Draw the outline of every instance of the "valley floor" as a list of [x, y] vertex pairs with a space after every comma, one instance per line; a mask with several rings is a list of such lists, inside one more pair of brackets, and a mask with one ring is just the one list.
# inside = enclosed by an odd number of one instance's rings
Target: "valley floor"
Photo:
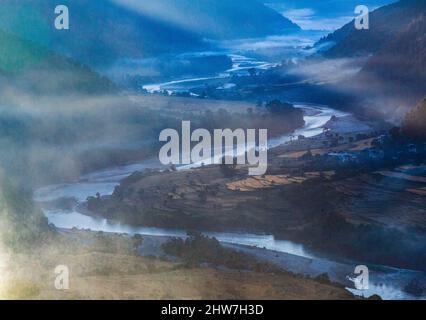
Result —
[[[139, 164], [140, 169], [130, 166], [120, 175], [120, 168], [105, 171], [106, 177], [114, 186], [115, 190], [112, 195], [91, 197], [87, 203], [82, 203], [76, 208], [63, 209], [60, 203], [43, 204], [48, 212], [47, 216], [57, 222], [65, 222], [64, 227], [71, 228], [89, 222], [86, 227], [98, 227], [101, 220], [108, 226], [117, 224], [131, 234], [140, 227], [227, 232], [243, 232], [274, 235], [276, 239], [293, 240], [309, 249], [326, 255], [337, 261], [347, 259], [358, 262], [399, 268], [394, 274], [406, 268], [410, 277], [396, 276], [389, 280], [392, 286], [397, 283], [399, 292], [405, 297], [406, 290], [417, 297], [423, 297], [426, 276], [413, 270], [425, 271], [425, 200], [422, 191], [424, 187], [422, 165], [401, 166], [406, 159], [421, 157], [421, 153], [411, 154], [401, 149], [391, 152], [401, 152], [401, 161], [388, 161], [392, 156], [384, 156], [388, 151], [375, 147], [376, 140], [381, 137], [381, 128], [368, 123], [363, 123], [351, 116], [340, 116], [315, 130], [316, 135], [309, 138], [301, 136], [291, 142], [270, 150], [268, 174], [260, 177], [247, 177], [247, 166], [208, 166], [184, 170], [145, 170], [143, 163]], [[289, 264], [299, 273], [302, 261], [289, 256], [282, 259], [275, 258], [272, 251], [241, 250], [240, 246], [238, 250], [254, 253], [259, 259], [273, 262], [290, 271]], [[63, 186], [54, 186], [53, 190], [64, 188], [69, 191], [87, 184], [90, 190], [99, 186], [103, 176], [94, 174], [77, 183]], [[188, 275], [185, 286], [192, 283], [192, 273], [197, 279], [197, 271], [178, 268], [179, 272], [171, 267], [174, 273], [170, 281], [176, 283]], [[206, 274], [212, 272], [218, 277], [241, 275], [241, 271], [234, 273], [227, 270], [206, 268]], [[263, 274], [264, 282], [280, 283], [275, 279]], [[68, 222], [78, 213], [85, 219], [76, 221]], [[318, 265], [320, 271], [334, 270], [330, 266]], [[249, 297], [248, 292], [238, 291], [234, 296]], [[218, 298], [223, 294], [229, 298], [229, 292], [214, 293]], [[300, 298], [310, 297], [310, 292], [305, 292]], [[327, 298], [318, 292], [318, 299]], [[380, 290], [384, 283], [380, 280], [378, 284]], [[158, 255], [154, 247], [151, 255]], [[150, 291], [148, 295], [157, 296], [155, 292]], [[120, 180], [109, 180], [118, 175]], [[186, 290], [197, 290], [192, 286]], [[282, 299], [291, 297], [283, 294]]]
[[[138, 241], [126, 236], [80, 231], [64, 231], [53, 240], [30, 253], [14, 255], [10, 257], [8, 272], [2, 273], [8, 277], [0, 291], [2, 299], [109, 299], [231, 299], [354, 299], [354, 296], [342, 287], [318, 280], [305, 278], [288, 273], [268, 273], [232, 270], [213, 266], [205, 267], [187, 266], [177, 261], [169, 261], [153, 257], [142, 257], [134, 250], [138, 245]], [[69, 290], [57, 290], [54, 285], [56, 276], [54, 270], [57, 265], [66, 265], [70, 271]]]
[[90, 199], [86, 205], [79, 208], [87, 214], [130, 225], [189, 230], [235, 232], [268, 233], [280, 238], [300, 242], [314, 249], [366, 262], [424, 271], [425, 213], [426, 198], [422, 195], [424, 166], [420, 165], [414, 166], [411, 171], [419, 171], [416, 178], [407, 179], [410, 171], [380, 156], [384, 152], [371, 145], [377, 134], [367, 127], [364, 131], [342, 130], [342, 123], [355, 123], [344, 118], [327, 125], [335, 129], [309, 139], [302, 138], [270, 151], [268, 173], [260, 177], [247, 177], [247, 167], [209, 166], [190, 170], [158, 172], [137, 172], [122, 181], [111, 196]]

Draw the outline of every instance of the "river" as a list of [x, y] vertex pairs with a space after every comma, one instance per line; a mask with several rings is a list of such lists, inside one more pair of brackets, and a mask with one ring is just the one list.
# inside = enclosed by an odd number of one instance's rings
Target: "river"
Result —
[[[353, 262], [341, 261], [335, 261], [307, 250], [303, 245], [290, 241], [277, 240], [273, 235], [265, 235], [242, 233], [222, 233], [206, 232], [207, 235], [216, 237], [220, 242], [230, 246], [236, 246], [241, 250], [248, 250], [260, 257], [275, 263], [292, 272], [316, 276], [322, 273], [328, 273], [331, 279], [344, 284], [348, 283], [346, 277], [350, 275], [357, 264]], [[110, 195], [122, 179], [137, 171], [141, 171], [151, 168], [161, 168], [161, 165], [157, 159], [150, 159], [138, 163], [106, 169], [87, 174], [73, 182], [49, 186], [36, 190], [34, 197], [37, 202], [46, 202], [66, 198], [74, 198], [80, 203], [98, 192], [102, 195]], [[186, 237], [186, 230], [179, 230], [156, 228], [138, 227], [117, 223], [103, 219], [85, 215], [75, 210], [57, 209], [53, 210], [44, 208], [44, 213], [50, 222], [59, 228], [68, 229], [76, 228], [115, 233], [132, 234], [137, 234], [154, 237]], [[390, 268], [382, 266], [372, 266], [370, 277], [370, 289], [365, 291], [350, 290], [356, 294], [367, 296], [378, 294], [385, 299], [415, 299], [402, 289], [413, 279], [424, 277], [424, 273], [414, 271]], [[302, 105], [296, 106], [305, 110], [305, 125], [294, 133], [270, 140], [268, 144], [269, 148], [273, 148], [290, 140], [293, 135], [302, 135], [310, 137], [320, 134], [323, 126], [333, 116], [342, 117], [348, 114], [324, 106]], [[284, 258], [276, 254], [285, 254]]]
[[[251, 68], [265, 70], [275, 66], [284, 59], [293, 61], [313, 53], [310, 47], [323, 36], [324, 32], [303, 31], [297, 34], [286, 36], [276, 36], [258, 39], [249, 39], [221, 42], [216, 44], [223, 49], [213, 54], [227, 54], [232, 60], [232, 68], [222, 73], [204, 77], [189, 77], [161, 83], [147, 84], [143, 88], [151, 93], [165, 90], [169, 92], [191, 92], [191, 89], [211, 81], [219, 84], [235, 74], [247, 74], [247, 70]], [[213, 236], [225, 245], [249, 252], [261, 258], [277, 264], [291, 272], [314, 276], [327, 272], [331, 280], [347, 285], [351, 283], [345, 278], [351, 275], [357, 263], [332, 259], [310, 251], [301, 244], [290, 241], [277, 240], [273, 235], [265, 235], [242, 233], [223, 233], [205, 232], [206, 235]], [[121, 180], [135, 172], [153, 168], [163, 168], [157, 159], [150, 159], [138, 163], [116, 167], [90, 173], [73, 182], [43, 187], [35, 192], [35, 201], [46, 202], [66, 198], [74, 198], [81, 203], [98, 192], [102, 195], [111, 195]], [[117, 223], [103, 219], [85, 215], [76, 210], [54, 209], [42, 209], [50, 222], [59, 228], [68, 229], [74, 228], [116, 233], [137, 234], [156, 239], [171, 237], [185, 237], [187, 231], [157, 228], [138, 227]], [[390, 268], [382, 266], [370, 266], [370, 289], [363, 291], [348, 289], [354, 293], [368, 297], [376, 293], [385, 299], [417, 299], [402, 290], [411, 280], [421, 277], [426, 279], [425, 274], [414, 271]], [[323, 127], [332, 116], [343, 117], [349, 114], [325, 106], [301, 104], [295, 105], [305, 111], [305, 125], [293, 133], [268, 140], [268, 148], [273, 148], [288, 142], [295, 136], [312, 137], [323, 133]], [[197, 167], [202, 163], [195, 163], [191, 165], [178, 167], [179, 171]], [[276, 57], [270, 57], [270, 52], [277, 52]], [[196, 56], [206, 53], [189, 53]], [[260, 58], [263, 54], [266, 59]]]
[[[103, 195], [111, 195], [120, 181], [135, 172], [163, 167], [157, 159], [150, 159], [139, 163], [106, 169], [87, 174], [81, 177], [77, 181], [44, 187], [35, 191], [35, 200], [39, 202], [47, 202], [65, 198], [74, 198], [80, 203], [85, 201], [89, 196], [93, 196], [97, 193]], [[185, 236], [186, 232], [182, 230], [175, 230], [137, 227], [109, 222], [105, 219], [97, 219], [75, 211], [43, 209], [45, 214], [51, 223], [60, 228], [70, 229], [74, 227], [109, 232], [149, 235], [168, 236]], [[312, 256], [305, 251], [302, 245], [287, 241], [275, 240], [273, 236], [269, 235], [238, 234], [226, 233], [208, 233], [209, 235], [217, 237], [220, 241], [230, 243], [260, 247], [310, 258]], [[297, 130], [295, 134], [301, 134], [309, 138], [322, 132], [322, 127], [333, 115], [345, 117], [346, 113], [321, 106], [316, 106], [297, 105], [306, 110], [305, 123], [304, 127]], [[268, 147], [272, 148], [280, 145], [290, 140], [293, 135], [287, 134], [269, 141]], [[196, 163], [188, 166], [177, 167], [181, 170], [189, 169], [201, 165]]]
[[[212, 41], [218, 51], [184, 53], [184, 57], [199, 57], [207, 55], [226, 55], [232, 60], [232, 68], [209, 76], [189, 76], [160, 83], [151, 83], [143, 85], [142, 88], [151, 93], [166, 91], [170, 94], [180, 92], [188, 92], [192, 94], [191, 89], [203, 86], [207, 83], [218, 83], [219, 87], [226, 90], [231, 88], [236, 85], [228, 82], [224, 86], [220, 84], [221, 80], [225, 80], [234, 75], [247, 75], [249, 69], [255, 68], [257, 70], [267, 70], [278, 65], [283, 61], [291, 61], [295, 62], [300, 59], [314, 53], [315, 49], [313, 47], [316, 42], [329, 33], [325, 30], [319, 31], [305, 30], [301, 30], [292, 34], [279, 36], [271, 36], [260, 38], [220, 41]], [[138, 70], [139, 65], [144, 65], [144, 61], [134, 62], [133, 69]]]

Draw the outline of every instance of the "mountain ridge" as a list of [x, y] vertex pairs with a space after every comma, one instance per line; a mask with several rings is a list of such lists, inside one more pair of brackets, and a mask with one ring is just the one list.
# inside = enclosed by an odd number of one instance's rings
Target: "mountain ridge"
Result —
[[399, 123], [411, 106], [424, 96], [426, 89], [426, 1], [418, 1], [402, 0], [395, 3], [381, 7], [370, 14], [370, 30], [356, 30], [353, 21], [316, 43], [317, 48], [331, 44], [329, 48], [316, 55], [327, 60], [340, 59], [360, 61], [359, 66], [360, 71], [339, 84], [340, 88], [354, 97], [353, 109], [367, 114], [385, 118], [395, 123]]
[[360, 73], [360, 77], [367, 79], [383, 82], [393, 83], [412, 92], [417, 92], [423, 95], [426, 91], [426, 14], [424, 13], [414, 20], [392, 40], [367, 61]]
[[[278, 13], [255, 0], [244, 1], [210, 0], [148, 0], [140, 2], [121, 0], [64, 0], [59, 3], [68, 7], [70, 16], [70, 30], [56, 30], [54, 26], [54, 9], [58, 4], [56, 0], [34, 0], [28, 3], [15, 0], [0, 0], [0, 28], [21, 37], [41, 44], [56, 52], [60, 53], [99, 70], [110, 66], [119, 59], [143, 59], [165, 54], [177, 54], [192, 51], [206, 51], [216, 47], [207, 38], [218, 40], [226, 38], [263, 36], [268, 34], [279, 33], [287, 28], [291, 30], [299, 30], [299, 27]], [[165, 16], [158, 16], [157, 12], [178, 15], [185, 22], [179, 24], [174, 20]], [[150, 11], [145, 9], [155, 5], [162, 5], [164, 10]], [[138, 3], [137, 8], [128, 3]], [[191, 24], [197, 27], [191, 29]]]
[[122, 3], [123, 5], [134, 9], [138, 12], [147, 16], [156, 16], [163, 20], [166, 20], [182, 28], [198, 34], [203, 38], [210, 38], [214, 40], [244, 38], [249, 38], [279, 34], [286, 31], [295, 31], [301, 28], [279, 13], [257, 0], [147, 0], [142, 3], [132, 0], [114, 0], [115, 3]]
[[[100, 1], [82, 0], [64, 0], [59, 3], [68, 7], [70, 16], [70, 30], [57, 30], [54, 25], [55, 15], [54, 10], [58, 3], [54, 0], [34, 0], [29, 3], [13, 0], [1, 0], [2, 6], [0, 10], [0, 28], [21, 37], [41, 44], [56, 52], [70, 57], [82, 63], [95, 67], [101, 67], [112, 63], [117, 59], [122, 57], [135, 58], [143, 58], [162, 53], [176, 52], [209, 47], [198, 36], [176, 28], [172, 30], [165, 24], [154, 20], [148, 17], [143, 17], [107, 0]], [[32, 31], [39, 30], [38, 34]]]
[[5, 89], [16, 90], [30, 94], [41, 94], [45, 95], [56, 94], [70, 93], [89, 94], [108, 93], [116, 91], [115, 85], [106, 78], [101, 76], [89, 68], [69, 58], [60, 55], [42, 46], [4, 31], [0, 29], [0, 75], [0, 82], [3, 91]]
[[370, 25], [368, 30], [359, 30], [355, 29], [354, 20], [317, 42], [316, 47], [329, 44], [330, 48], [321, 53], [323, 57], [332, 58], [336, 58], [362, 56], [374, 54], [394, 38], [396, 34], [403, 30], [426, 9], [426, 1], [421, 1], [401, 0], [401, 1], [381, 7], [370, 13]]

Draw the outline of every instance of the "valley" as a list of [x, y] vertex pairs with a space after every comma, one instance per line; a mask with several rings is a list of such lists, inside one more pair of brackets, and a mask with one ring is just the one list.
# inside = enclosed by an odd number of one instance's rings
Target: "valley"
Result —
[[[401, 268], [423, 270], [423, 242], [425, 225], [421, 223], [424, 212], [422, 205], [425, 199], [417, 196], [409, 197], [407, 189], [414, 187], [416, 183], [395, 190], [392, 198], [399, 202], [392, 215], [388, 211], [382, 216], [377, 214], [377, 208], [388, 206], [385, 199], [380, 201], [381, 195], [387, 194], [381, 183], [380, 175], [372, 169], [362, 169], [363, 165], [344, 158], [346, 152], [353, 152], [353, 157], [368, 157], [361, 161], [374, 162], [376, 151], [372, 151], [372, 137], [383, 128], [366, 126], [361, 132], [348, 115], [342, 114], [335, 121], [326, 121], [332, 117], [332, 111], [317, 132], [307, 133], [313, 129], [308, 122], [305, 127], [307, 138], [292, 141], [284, 139], [269, 151], [269, 162], [268, 173], [263, 177], [248, 178], [245, 166], [230, 166], [222, 165], [199, 167], [183, 167], [177, 171], [160, 169], [148, 170], [144, 164], [118, 168], [88, 175], [75, 185], [54, 186], [40, 190], [37, 195], [38, 202], [63, 197], [76, 197], [82, 201], [89, 196], [87, 204], [83, 202], [70, 212], [58, 206], [46, 210], [49, 220], [58, 226], [68, 228], [76, 227], [109, 232], [137, 233], [152, 237], [185, 237], [185, 230], [200, 230], [224, 242], [244, 245], [238, 249], [254, 253], [250, 248], [267, 248], [265, 252], [255, 252], [262, 260], [271, 259], [275, 263], [282, 264], [273, 259], [275, 249], [289, 254], [300, 260], [305, 254], [296, 249], [298, 243], [303, 244], [306, 250], [314, 252], [320, 257], [344, 255], [344, 259], [352, 259]], [[421, 282], [424, 275], [415, 272], [401, 283], [392, 285], [401, 288], [397, 296], [404, 297], [403, 289], [414, 279]], [[378, 183], [371, 213], [365, 207], [369, 202], [362, 198], [363, 190], [370, 196], [373, 182]], [[395, 291], [381, 291], [380, 280], [376, 280], [377, 288], [370, 293], [390, 298]], [[392, 242], [393, 251], [384, 252], [382, 247], [375, 244], [376, 237], [382, 237], [381, 243]], [[262, 243], [260, 234], [273, 234], [273, 245]], [[85, 195], [75, 195], [72, 190], [83, 190], [84, 183], [90, 186]], [[287, 240], [295, 241], [295, 251], [288, 251]], [[398, 219], [400, 213], [408, 211], [411, 217], [403, 215], [404, 227]], [[347, 285], [344, 274], [332, 278]], [[415, 253], [408, 249], [414, 243], [419, 247]], [[323, 134], [322, 126], [336, 129]], [[403, 251], [407, 254], [395, 259], [395, 253]], [[417, 231], [410, 236], [403, 228]], [[357, 242], [352, 242], [352, 237], [358, 238], [362, 233], [363, 237]], [[306, 271], [310, 276], [318, 276], [316, 272]], [[95, 198], [95, 193], [101, 190], [105, 191]], [[398, 246], [394, 240], [394, 236], [400, 238]], [[306, 206], [302, 202], [306, 198], [310, 199]], [[296, 273], [301, 268], [289, 268]], [[349, 173], [348, 167], [354, 167], [353, 172]], [[411, 260], [415, 254], [419, 260]], [[387, 226], [400, 225], [394, 229]], [[417, 204], [417, 209], [413, 212], [413, 206]], [[340, 139], [333, 139], [335, 133]], [[158, 254], [158, 249], [150, 252]], [[284, 271], [290, 267], [285, 264]], [[357, 128], [353, 133], [350, 128]]]
[[[27, 4], [4, 0], [0, 9], [0, 251], [0, 298], [15, 299], [235, 299], [426, 300], [426, 175], [424, 41], [424, 2], [371, 0], [371, 29], [360, 31], [353, 27], [351, 2], [331, 4], [308, 1], [147, 0], [142, 3], [125, 0], [65, 0], [71, 19], [70, 30], [56, 30], [51, 22], [54, 0], [37, 0]], [[55, 288], [55, 267], [64, 265], [71, 270], [71, 289], [62, 291]], [[361, 289], [356, 284], [358, 266], [367, 266], [370, 287]], [[233, 147], [223, 148], [223, 142], [233, 142]]]
[[[59, 230], [59, 234], [39, 248], [32, 251], [10, 256], [13, 271], [6, 283], [13, 283], [13, 286], [5, 286], [1, 281], [0, 293], [2, 298], [10, 299], [63, 300], [90, 300], [94, 299], [107, 300], [180, 299], [184, 298], [197, 300], [204, 299], [216, 300], [221, 299], [282, 299], [295, 300], [307, 297], [314, 299], [355, 299], [352, 295], [339, 286], [326, 281], [313, 280], [282, 272], [271, 273], [260, 269], [253, 272], [241, 272], [236, 270], [188, 265], [182, 262], [140, 256], [135, 251], [140, 240], [130, 236], [71, 230]], [[58, 263], [67, 264], [72, 274], [72, 280], [70, 290], [57, 291], [52, 285], [55, 277], [54, 269]], [[43, 266], [37, 261], [44, 261]]]

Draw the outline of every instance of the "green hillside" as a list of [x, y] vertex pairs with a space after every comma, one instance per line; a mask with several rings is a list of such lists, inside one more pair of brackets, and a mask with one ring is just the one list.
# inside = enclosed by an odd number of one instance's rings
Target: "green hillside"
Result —
[[43, 94], [82, 93], [88, 94], [93, 93], [111, 92], [115, 90], [114, 85], [107, 79], [102, 77], [88, 68], [68, 58], [58, 55], [39, 45], [6, 32], [0, 30], [0, 83], [3, 88], [8, 87], [28, 93]]

